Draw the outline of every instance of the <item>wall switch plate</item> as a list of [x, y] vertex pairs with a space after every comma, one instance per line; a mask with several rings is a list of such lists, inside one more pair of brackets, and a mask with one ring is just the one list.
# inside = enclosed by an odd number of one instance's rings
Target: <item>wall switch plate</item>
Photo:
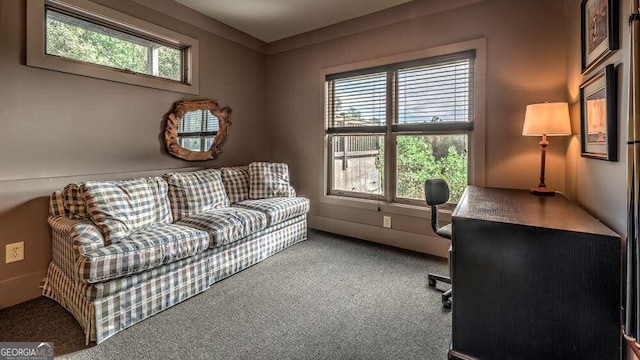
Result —
[[24, 242], [19, 242], [6, 245], [6, 260], [5, 262], [6, 264], [24, 260]]
[[390, 228], [392, 227], [391, 222], [391, 216], [384, 216], [383, 219], [383, 227], [386, 228]]

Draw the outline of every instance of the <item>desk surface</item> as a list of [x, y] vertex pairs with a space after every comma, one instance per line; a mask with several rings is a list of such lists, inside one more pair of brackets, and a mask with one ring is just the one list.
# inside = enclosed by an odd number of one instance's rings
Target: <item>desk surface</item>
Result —
[[526, 190], [504, 189], [468, 186], [452, 216], [460, 218], [515, 224], [528, 226], [612, 236], [619, 236], [599, 221], [594, 221], [593, 217], [561, 195], [549, 196], [536, 196]]

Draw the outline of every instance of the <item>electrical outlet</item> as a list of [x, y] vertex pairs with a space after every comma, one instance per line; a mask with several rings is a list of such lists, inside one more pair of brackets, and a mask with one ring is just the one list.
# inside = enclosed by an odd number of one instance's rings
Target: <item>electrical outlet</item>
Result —
[[383, 219], [383, 227], [386, 228], [390, 228], [392, 227], [391, 222], [391, 216], [384, 216]]
[[16, 242], [18, 243], [6, 244], [6, 263], [10, 263], [24, 260], [24, 242]]

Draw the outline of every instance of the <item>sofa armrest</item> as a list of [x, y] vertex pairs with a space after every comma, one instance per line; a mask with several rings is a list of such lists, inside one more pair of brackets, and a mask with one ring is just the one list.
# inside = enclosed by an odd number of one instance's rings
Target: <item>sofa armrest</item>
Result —
[[94, 223], [89, 220], [71, 219], [64, 216], [50, 216], [48, 221], [52, 231], [52, 257], [54, 262], [72, 279], [76, 279], [74, 267], [81, 255], [99, 248], [104, 247], [104, 238], [102, 232]]

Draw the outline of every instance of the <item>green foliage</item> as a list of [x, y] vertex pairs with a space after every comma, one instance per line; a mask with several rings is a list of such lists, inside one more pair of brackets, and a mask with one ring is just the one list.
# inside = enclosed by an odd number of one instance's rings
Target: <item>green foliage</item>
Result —
[[182, 78], [181, 74], [182, 64], [182, 55], [180, 50], [167, 47], [160, 47], [158, 50], [159, 76], [165, 78], [176, 80], [180, 80]]
[[[152, 74], [149, 62], [151, 47], [138, 44], [101, 32], [70, 24], [53, 19], [47, 19], [47, 37], [46, 46], [47, 53], [80, 61], [146, 74]], [[181, 50], [161, 46], [158, 50], [159, 72], [156, 76], [177, 80], [181, 79]]]
[[[467, 158], [465, 137], [457, 135], [440, 135], [436, 136], [397, 136], [397, 196], [403, 198], [424, 199], [424, 181], [429, 178], [442, 178], [448, 182], [451, 192], [449, 201], [455, 203], [459, 200], [467, 184]], [[384, 146], [380, 152], [380, 157], [384, 157]], [[383, 172], [382, 167], [378, 169]]]
[[457, 203], [461, 197], [468, 183], [467, 174], [468, 171], [467, 166], [468, 163], [466, 151], [462, 152], [458, 152], [453, 146], [450, 146], [446, 157], [443, 157], [438, 160], [438, 166], [442, 177], [448, 182], [450, 189], [450, 202]]
[[397, 141], [397, 175], [396, 192], [399, 197], [419, 199], [424, 197], [422, 187], [426, 178], [437, 172], [437, 165], [433, 153], [431, 144], [423, 140], [423, 137], [403, 136], [398, 136]]

